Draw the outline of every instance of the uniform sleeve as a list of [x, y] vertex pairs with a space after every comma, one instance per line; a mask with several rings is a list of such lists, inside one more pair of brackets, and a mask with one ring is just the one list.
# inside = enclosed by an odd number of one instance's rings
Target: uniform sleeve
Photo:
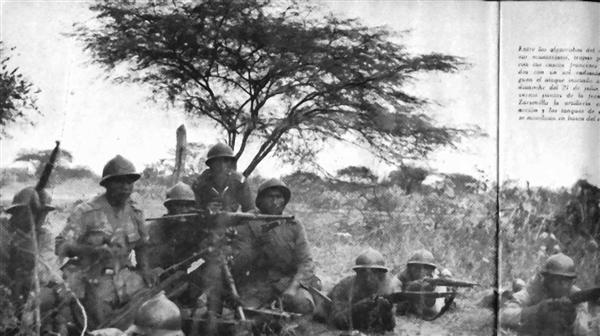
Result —
[[536, 317], [534, 312], [522, 308], [528, 307], [531, 303], [529, 294], [526, 290], [522, 290], [514, 295], [512, 299], [506, 302], [500, 311], [500, 325], [517, 330], [525, 329], [526, 330], [536, 328], [534, 327]]
[[84, 231], [83, 223], [82, 219], [84, 214], [84, 209], [81, 205], [76, 207], [70, 216], [68, 217], [66, 225], [60, 234], [56, 237], [55, 242], [55, 252], [58, 256], [62, 257], [66, 257], [63, 247], [67, 244], [76, 243], [82, 235]]
[[295, 227], [297, 230], [295, 242], [295, 259], [298, 267], [295, 275], [294, 276], [294, 281], [298, 282], [304, 280], [309, 280], [314, 274], [314, 263], [311, 254], [309, 245], [306, 236], [305, 230], [302, 224], [296, 221]]
[[350, 321], [351, 305], [349, 294], [350, 288], [349, 283], [343, 280], [335, 286], [329, 294], [329, 296], [332, 301], [328, 319], [328, 323], [338, 329], [343, 330], [348, 329], [351, 325]]
[[590, 315], [587, 304], [581, 304], [577, 305], [576, 310], [577, 313], [575, 321], [573, 325], [573, 336], [592, 336], [593, 332], [590, 327], [592, 319], [592, 316]]
[[234, 256], [231, 267], [232, 273], [235, 278], [243, 275], [252, 268], [257, 255], [257, 249], [255, 246], [255, 239], [250, 226], [251, 222], [245, 224], [238, 227], [236, 237], [232, 245], [234, 252]]
[[192, 184], [192, 189], [194, 193], [197, 206], [200, 209], [205, 209], [208, 202], [207, 196], [205, 193], [204, 187], [206, 183], [204, 177], [205, 173], [204, 172], [196, 178]]

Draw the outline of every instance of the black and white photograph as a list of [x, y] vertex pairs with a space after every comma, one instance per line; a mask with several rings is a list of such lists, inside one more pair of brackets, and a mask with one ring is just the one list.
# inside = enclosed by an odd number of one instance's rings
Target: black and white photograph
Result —
[[537, 335], [600, 336], [600, 76], [599, 3], [586, 2], [511, 2], [355, 0], [0, 0], [0, 334], [69, 336], [332, 335]]

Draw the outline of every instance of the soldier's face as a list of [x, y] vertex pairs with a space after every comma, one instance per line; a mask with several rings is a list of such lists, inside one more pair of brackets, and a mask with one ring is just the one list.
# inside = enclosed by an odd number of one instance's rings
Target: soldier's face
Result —
[[169, 215], [181, 214], [190, 213], [195, 209], [195, 203], [191, 202], [190, 202], [171, 201], [173, 202], [169, 202], [165, 205], [167, 209]]
[[110, 179], [106, 181], [104, 185], [106, 189], [106, 195], [111, 205], [124, 205], [131, 195], [133, 191], [134, 180], [128, 177], [124, 176], [122, 177], [115, 177]]
[[10, 219], [9, 220], [10, 227], [14, 229], [18, 229], [25, 232], [29, 232], [31, 227], [31, 220], [33, 220], [34, 224], [38, 225], [38, 229], [44, 222], [46, 217], [49, 212], [48, 210], [42, 210], [37, 213], [37, 219], [28, 208], [24, 206], [18, 207], [12, 210]]
[[409, 275], [410, 275], [411, 279], [416, 280], [426, 278], [431, 278], [435, 269], [434, 267], [426, 265], [412, 264], [411, 264], [407, 266]]
[[280, 190], [276, 189], [268, 189], [262, 193], [261, 198], [259, 203], [261, 212], [265, 214], [280, 215], [283, 211], [285, 207], [285, 198], [283, 194]]
[[365, 290], [373, 293], [377, 291], [385, 279], [387, 273], [385, 270], [375, 269], [357, 269], [356, 272], [357, 276], [356, 278], [359, 285]]
[[574, 283], [574, 278], [557, 275], [551, 274], [545, 274], [544, 277], [544, 283], [550, 297], [553, 298], [558, 298], [566, 296], [570, 293], [570, 290]]
[[232, 170], [234, 165], [232, 160], [228, 158], [216, 158], [211, 160], [210, 161], [208, 165], [209, 165], [210, 169], [214, 171], [214, 172], [221, 173], [223, 174], [228, 173]]

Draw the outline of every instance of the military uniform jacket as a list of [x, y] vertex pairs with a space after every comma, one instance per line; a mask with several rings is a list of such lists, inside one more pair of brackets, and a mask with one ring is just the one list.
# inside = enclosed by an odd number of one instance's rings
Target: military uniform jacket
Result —
[[238, 239], [235, 245], [236, 255], [232, 271], [236, 277], [236, 281], [243, 283], [259, 281], [268, 281], [272, 283], [278, 283], [277, 288], [283, 292], [292, 281], [304, 281], [309, 283], [315, 275], [313, 261], [303, 225], [295, 220], [280, 220], [276, 221], [252, 220], [238, 228]]
[[[107, 201], [105, 194], [102, 194], [85, 203], [81, 204], [75, 208], [73, 212], [68, 219], [65, 227], [56, 239], [57, 248], [67, 242], [72, 243], [87, 244], [86, 240], [89, 234], [93, 232], [100, 232], [104, 234], [109, 242], [111, 247], [115, 247], [119, 250], [112, 255], [111, 266], [117, 268], [122, 267], [131, 266], [130, 258], [130, 254], [133, 249], [147, 243], [148, 239], [148, 235], [144, 223], [144, 217], [142, 211], [136, 207], [132, 200], [128, 200], [124, 208], [117, 212]], [[80, 264], [80, 268], [85, 269], [90, 265]]]
[[[505, 303], [500, 313], [500, 323], [504, 326], [518, 330], [522, 335], [536, 335], [540, 328], [534, 321], [535, 317], [522, 314], [522, 308], [529, 307], [537, 304], [544, 300], [549, 298], [543, 286], [542, 278], [538, 273], [530, 282], [526, 288], [513, 295], [513, 298]], [[573, 326], [572, 335], [577, 336], [584, 336], [591, 335], [589, 328], [589, 323], [590, 317], [586, 303], [581, 303], [576, 306], [576, 318]], [[581, 290], [575, 286], [571, 287], [571, 293]]]
[[148, 251], [147, 250], [149, 265], [152, 268], [159, 267], [165, 269], [184, 260], [200, 249], [201, 243], [205, 235], [205, 231], [198, 227], [197, 223], [192, 221], [181, 221], [166, 219], [152, 221], [147, 227], [149, 236]]
[[400, 291], [400, 284], [398, 280], [388, 274], [385, 280], [381, 285], [376, 292], [366, 292], [362, 291], [355, 284], [356, 275], [349, 276], [343, 279], [333, 287], [328, 296], [332, 301], [331, 305], [325, 309], [328, 316], [328, 322], [332, 325], [340, 329], [347, 329], [350, 325], [350, 320], [353, 304], [363, 299], [378, 295], [390, 294], [395, 292]]
[[241, 207], [241, 211], [246, 212], [254, 208], [250, 189], [242, 174], [232, 171], [225, 182], [225, 186], [221, 188], [215, 183], [211, 169], [206, 169], [194, 182], [192, 186], [199, 209], [205, 209], [210, 202], [219, 201], [223, 203], [223, 210], [235, 212]]

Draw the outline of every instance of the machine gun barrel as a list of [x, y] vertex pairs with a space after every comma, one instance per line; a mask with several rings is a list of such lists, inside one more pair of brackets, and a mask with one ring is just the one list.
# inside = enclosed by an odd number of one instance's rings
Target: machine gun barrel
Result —
[[147, 217], [146, 221], [162, 220], [173, 219], [192, 218], [214, 216], [227, 216], [234, 219], [249, 220], [293, 220], [295, 217], [292, 215], [276, 215], [258, 214], [238, 212], [224, 212], [210, 213], [206, 211], [196, 211], [190, 213], [171, 215], [165, 215], [160, 217], [148, 218]]
[[50, 176], [58, 158], [59, 153], [60, 149], [60, 142], [56, 140], [56, 144], [50, 155], [48, 162], [45, 165], [41, 175], [34, 189], [39, 192], [45, 188], [49, 182]]
[[471, 288], [479, 285], [478, 283], [467, 281], [459, 280], [448, 278], [425, 278], [424, 281], [431, 285], [436, 286], [459, 287], [467, 287]]

